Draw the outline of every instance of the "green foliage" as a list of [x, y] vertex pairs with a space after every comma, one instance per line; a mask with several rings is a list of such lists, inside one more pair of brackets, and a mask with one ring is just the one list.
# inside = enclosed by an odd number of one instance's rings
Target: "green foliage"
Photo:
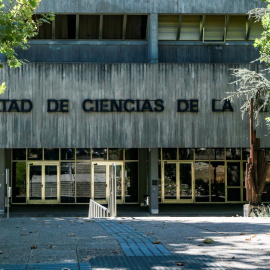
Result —
[[[15, 50], [16, 46], [26, 50], [29, 46], [27, 43], [29, 39], [37, 35], [38, 33], [38, 28], [44, 23], [52, 21], [54, 18], [52, 14], [48, 14], [43, 16], [39, 19], [34, 18], [35, 9], [39, 4], [41, 0], [14, 0], [4, 1], [9, 4], [3, 4], [4, 0], [0, 0], [0, 52], [6, 55], [7, 61], [8, 66], [16, 68], [22, 66], [23, 60], [18, 59]], [[5, 87], [5, 83], [0, 86], [0, 94], [4, 91]]]
[[210, 238], [207, 238], [202, 242], [206, 244], [210, 244], [214, 243], [214, 240]]
[[255, 217], [270, 217], [270, 205], [265, 205], [263, 204], [260, 206], [252, 209], [250, 216]]

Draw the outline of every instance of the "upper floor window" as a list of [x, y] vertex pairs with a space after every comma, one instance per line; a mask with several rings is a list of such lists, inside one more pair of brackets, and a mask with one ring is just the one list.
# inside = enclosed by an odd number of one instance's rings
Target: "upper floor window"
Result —
[[[148, 15], [114, 15], [68, 14], [56, 14], [55, 19], [51, 24], [45, 23], [39, 28], [39, 34], [33, 39], [72, 40], [147, 40], [147, 29]], [[34, 17], [41, 18], [38, 14]]]
[[158, 24], [158, 28], [159, 40], [191, 41], [214, 42], [239, 41], [250, 41], [254, 40], [260, 36], [263, 30], [261, 23], [255, 22], [253, 19], [249, 20], [247, 16], [243, 15], [159, 15]]

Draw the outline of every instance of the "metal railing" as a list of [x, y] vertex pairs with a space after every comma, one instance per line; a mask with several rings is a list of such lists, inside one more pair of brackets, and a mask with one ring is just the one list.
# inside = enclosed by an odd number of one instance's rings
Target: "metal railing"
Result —
[[108, 217], [109, 215], [109, 209], [96, 202], [91, 199], [90, 200], [89, 205], [89, 209], [88, 218], [97, 218]]
[[94, 218], [111, 217], [115, 217], [117, 216], [116, 197], [116, 163], [113, 163], [112, 166], [111, 171], [111, 175], [109, 183], [109, 193], [108, 204], [108, 208], [105, 207], [91, 199], [90, 198], [89, 207], [88, 218]]

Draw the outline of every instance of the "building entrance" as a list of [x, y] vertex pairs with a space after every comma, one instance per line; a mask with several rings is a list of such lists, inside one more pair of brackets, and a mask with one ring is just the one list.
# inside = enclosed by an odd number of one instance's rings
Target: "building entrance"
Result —
[[[108, 163], [109, 162], [98, 162], [92, 164], [93, 177], [92, 182], [93, 187], [91, 197], [95, 199], [94, 200], [99, 202], [100, 203], [108, 203], [109, 193], [109, 181], [111, 177], [112, 169], [112, 162]], [[115, 162], [116, 164], [116, 193], [117, 203], [124, 203], [124, 177], [123, 162]]]
[[194, 202], [194, 167], [192, 162], [170, 162], [164, 161], [162, 165], [162, 202], [170, 202], [172, 203], [177, 202], [190, 203]]
[[60, 192], [59, 187], [60, 179], [59, 175], [60, 167], [59, 163], [44, 163], [32, 162], [27, 164], [27, 203], [46, 204], [54, 204], [59, 203]]

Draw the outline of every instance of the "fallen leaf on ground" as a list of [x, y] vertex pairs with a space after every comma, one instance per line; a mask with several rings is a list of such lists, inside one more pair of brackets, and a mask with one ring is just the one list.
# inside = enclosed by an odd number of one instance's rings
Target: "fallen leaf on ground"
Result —
[[31, 246], [31, 249], [37, 249], [37, 247], [38, 246], [35, 245]]
[[75, 236], [75, 234], [71, 233], [70, 232], [69, 236]]
[[162, 242], [158, 241], [154, 241], [156, 242], [153, 242], [153, 244], [160, 244]]
[[21, 234], [21, 236], [26, 236], [28, 234]]
[[185, 266], [185, 262], [179, 262], [178, 261], [177, 266]]
[[235, 256], [233, 256], [232, 259], [235, 259]]
[[4, 252], [0, 251], [0, 255], [1, 254]]
[[251, 236], [251, 238], [255, 238], [257, 236], [255, 235], [253, 236]]
[[242, 233], [244, 232], [240, 233], [240, 235], [246, 235], [246, 233]]
[[211, 244], [215, 241], [214, 240], [210, 238], [206, 238], [203, 242], [206, 244]]
[[244, 239], [247, 241], [251, 241], [251, 238], [246, 238], [248, 239]]

